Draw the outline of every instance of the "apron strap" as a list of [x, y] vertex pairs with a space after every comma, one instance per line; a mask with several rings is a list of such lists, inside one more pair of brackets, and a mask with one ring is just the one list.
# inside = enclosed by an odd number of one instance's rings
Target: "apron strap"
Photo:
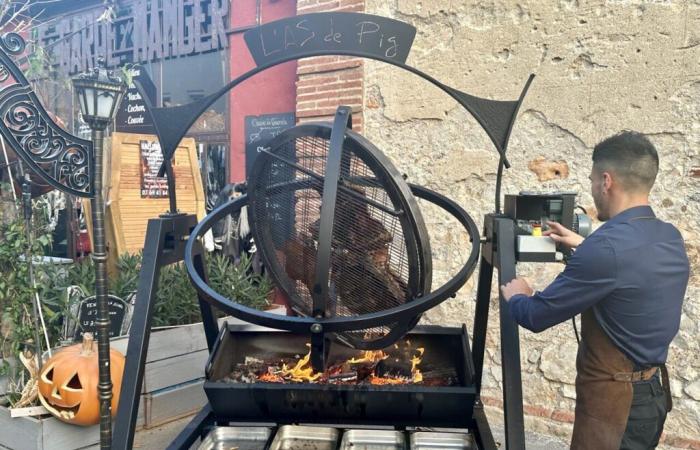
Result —
[[670, 390], [670, 386], [668, 372], [667, 368], [665, 363], [660, 365], [661, 372], [662, 378], [662, 383], [666, 398], [666, 411], [669, 412], [671, 411], [673, 406], [673, 402]]

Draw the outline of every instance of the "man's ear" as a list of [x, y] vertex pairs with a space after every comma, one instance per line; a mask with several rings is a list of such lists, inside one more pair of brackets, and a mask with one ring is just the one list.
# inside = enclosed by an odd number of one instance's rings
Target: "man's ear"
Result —
[[603, 191], [609, 191], [612, 186], [614, 180], [613, 179], [612, 175], [608, 172], [603, 172], [601, 179], [602, 187]]

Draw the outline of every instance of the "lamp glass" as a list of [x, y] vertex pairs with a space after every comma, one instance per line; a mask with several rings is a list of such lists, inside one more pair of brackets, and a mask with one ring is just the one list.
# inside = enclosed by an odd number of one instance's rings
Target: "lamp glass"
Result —
[[79, 95], [81, 98], [81, 106], [83, 115], [93, 116], [95, 112], [95, 89], [88, 87], [82, 87], [82, 95], [79, 90]]
[[114, 93], [110, 92], [103, 91], [98, 94], [97, 103], [97, 111], [96, 116], [101, 118], [108, 119], [111, 117], [113, 102], [114, 104]]

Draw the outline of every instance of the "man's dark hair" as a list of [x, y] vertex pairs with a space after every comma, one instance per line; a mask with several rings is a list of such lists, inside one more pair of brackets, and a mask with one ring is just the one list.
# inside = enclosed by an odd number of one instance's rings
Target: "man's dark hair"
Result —
[[647, 192], [651, 190], [658, 172], [659, 160], [657, 152], [653, 144], [645, 136], [640, 133], [629, 131], [625, 131], [604, 140], [595, 146], [593, 153], [594, 168], [600, 172], [611, 172], [619, 178], [625, 190]]

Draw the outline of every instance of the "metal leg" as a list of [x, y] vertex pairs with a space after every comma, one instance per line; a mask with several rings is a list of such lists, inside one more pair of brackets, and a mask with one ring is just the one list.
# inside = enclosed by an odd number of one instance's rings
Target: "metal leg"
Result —
[[[507, 450], [525, 450], [523, 407], [519, 336], [518, 325], [509, 314], [504, 298], [499, 293], [499, 298], [501, 341], [501, 350], [506, 446]], [[514, 222], [507, 218], [496, 218], [494, 222], [497, 239], [497, 263], [499, 271], [499, 287], [515, 278], [516, 272]]]
[[132, 448], [141, 390], [150, 335], [150, 327], [153, 310], [151, 301], [157, 291], [162, 259], [166, 230], [161, 219], [151, 219], [148, 223], [136, 297], [126, 359], [114, 432], [113, 448], [127, 450]]
[[166, 450], [188, 450], [202, 434], [206, 428], [214, 423], [214, 419], [210, 405], [207, 404], [186, 426], [168, 446]]
[[[198, 298], [208, 349], [211, 354], [218, 335], [218, 326], [212, 305], [205, 300], [201, 294], [199, 294]], [[204, 264], [204, 257], [201, 251], [201, 246], [199, 246], [200, 253], [194, 256], [194, 265], [200, 277], [208, 284], [208, 281]]]
[[497, 450], [497, 447], [487, 420], [484, 410], [484, 405], [477, 396], [474, 404], [473, 415], [474, 421], [476, 425], [474, 432], [477, 448], [481, 450]]
[[483, 373], [483, 365], [489, 312], [491, 287], [493, 272], [493, 266], [482, 253], [480, 264], [478, 285], [477, 290], [477, 300], [474, 320], [473, 353], [475, 372], [475, 385], [478, 393], [480, 392]]
[[161, 268], [166, 265], [181, 261], [184, 256], [184, 242], [182, 237], [187, 236], [197, 221], [195, 215], [168, 215], [149, 220], [147, 229], [134, 311], [119, 402], [114, 431], [113, 449], [128, 450], [132, 448], [135, 428], [146, 360], [150, 337], [150, 328], [153, 311], [153, 303], [158, 287], [158, 282]]

